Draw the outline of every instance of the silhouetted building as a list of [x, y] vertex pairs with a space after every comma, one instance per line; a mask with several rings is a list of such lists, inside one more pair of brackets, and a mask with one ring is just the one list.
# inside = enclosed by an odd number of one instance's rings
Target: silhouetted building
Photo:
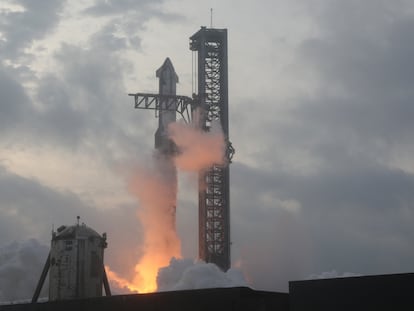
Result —
[[317, 310], [324, 311], [359, 310], [363, 311], [370, 310], [390, 310], [394, 311], [399, 310], [414, 310], [414, 273], [409, 273], [405, 274], [398, 274], [380, 275], [312, 280], [289, 282], [290, 310], [294, 311]]

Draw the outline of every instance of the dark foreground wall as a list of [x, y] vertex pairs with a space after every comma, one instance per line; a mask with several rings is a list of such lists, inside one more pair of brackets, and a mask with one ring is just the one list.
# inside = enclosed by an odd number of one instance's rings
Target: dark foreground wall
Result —
[[265, 311], [269, 310], [276, 311], [287, 311], [289, 302], [288, 293], [278, 293], [257, 291], [243, 287], [236, 288], [206, 289], [156, 293], [148, 294], [124, 295], [76, 300], [72, 300], [31, 304], [20, 304], [0, 306], [0, 311], [50, 311], [54, 310], [65, 311], [89, 311], [93, 310], [104, 311], [170, 311], [228, 311], [232, 310], [251, 311]]
[[230, 311], [234, 310], [247, 311], [310, 311], [375, 310], [390, 310], [394, 311], [401, 310], [414, 311], [414, 273], [383, 275], [300, 281], [294, 281], [289, 283], [290, 294], [258, 291], [243, 287], [195, 290], [133, 295], [122, 295], [116, 296], [31, 304], [0, 305], [0, 311], [87, 311], [93, 310], [104, 311], [176, 311]]
[[289, 283], [290, 300], [290, 310], [294, 311], [315, 310], [321, 311], [362, 310], [390, 310], [394, 311], [401, 310], [414, 310], [414, 273], [408, 273], [406, 274], [397, 274], [354, 277], [300, 281], [294, 281]]

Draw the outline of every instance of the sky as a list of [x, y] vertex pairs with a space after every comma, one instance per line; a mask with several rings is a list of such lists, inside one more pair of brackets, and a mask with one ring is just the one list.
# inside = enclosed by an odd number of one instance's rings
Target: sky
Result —
[[[0, 0], [0, 249], [4, 252], [28, 245], [33, 249], [50, 245], [52, 227], [75, 223], [77, 214], [89, 227], [109, 235], [105, 261], [121, 275], [127, 276], [142, 253], [142, 226], [136, 217], [139, 203], [128, 191], [127, 175], [137, 162], [145, 165], [152, 153], [157, 122], [153, 112], [135, 110], [129, 92], [157, 92], [158, 82], [154, 73], [169, 56], [179, 77], [177, 94], [191, 96], [192, 56], [188, 38], [202, 26], [211, 26], [210, 8], [213, 8], [212, 27], [228, 29], [230, 138], [236, 151], [231, 168], [231, 222], [232, 264], [242, 270], [251, 287], [271, 291], [288, 291], [288, 281], [324, 275], [361, 275], [412, 272], [414, 268], [414, 141], [414, 2], [407, 0], [266, 0], [260, 1], [116, 0], [62, 1]], [[198, 245], [196, 176], [180, 172], [177, 211], [177, 228], [184, 258], [196, 258]], [[0, 274], [7, 257], [0, 255]]]

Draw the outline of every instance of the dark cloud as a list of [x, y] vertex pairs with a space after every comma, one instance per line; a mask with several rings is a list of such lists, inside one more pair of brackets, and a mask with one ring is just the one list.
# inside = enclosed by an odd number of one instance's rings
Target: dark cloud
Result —
[[[410, 1], [313, 1], [304, 3], [313, 21], [312, 37], [306, 39], [297, 46], [293, 60], [295, 70], [285, 75], [280, 74], [277, 79], [291, 79], [299, 84], [294, 93], [279, 95], [276, 91], [271, 99], [256, 93], [230, 104], [231, 136], [236, 152], [231, 168], [233, 256], [242, 258], [253, 284], [261, 288], [276, 290], [287, 290], [287, 281], [334, 270], [340, 275], [347, 272], [361, 274], [405, 272], [413, 270], [414, 252], [410, 244], [414, 236], [414, 230], [411, 225], [414, 219], [414, 175], [410, 169], [391, 161], [393, 154], [403, 154], [412, 161], [413, 157], [406, 150], [412, 149], [414, 95], [412, 86], [414, 77], [412, 28], [414, 17]], [[273, 51], [275, 60], [266, 64], [278, 73], [278, 49]], [[300, 208], [296, 212], [292, 205], [299, 204]]]
[[[27, 300], [32, 297], [48, 254], [48, 248], [34, 239], [30, 239], [23, 242], [11, 242], [4, 246], [0, 246], [0, 303], [16, 302], [16, 300]], [[46, 285], [41, 292], [41, 297], [47, 297]]]
[[60, 13], [66, 1], [65, 0], [53, 1], [42, 0], [38, 1], [22, 0], [16, 0], [11, 2], [24, 8], [22, 11], [0, 11], [0, 28], [5, 40], [0, 43], [0, 52], [3, 58], [10, 59], [14, 59], [22, 53], [24, 49], [30, 46], [34, 40], [41, 39], [57, 25], [61, 17]]
[[[306, 176], [292, 175], [277, 169], [267, 172], [242, 165], [236, 162], [232, 167], [232, 198], [233, 250], [238, 249], [246, 269], [255, 286], [275, 290], [287, 290], [287, 281], [294, 279], [301, 279], [313, 273], [321, 273], [330, 269], [336, 269], [340, 271], [366, 274], [390, 272], [406, 272], [412, 270], [412, 261], [414, 252], [410, 247], [410, 242], [414, 237], [414, 231], [411, 225], [414, 220], [413, 201], [414, 175], [378, 166], [367, 165], [356, 168], [350, 167], [348, 171], [335, 169]], [[295, 210], [295, 204], [300, 207]]]
[[387, 2], [366, 1], [362, 4], [356, 1], [343, 2], [333, 1], [323, 9], [318, 21], [322, 34], [304, 42], [300, 51], [303, 64], [318, 75], [319, 87], [312, 99], [303, 103], [300, 107], [300, 113], [311, 122], [340, 131], [346, 131], [348, 135], [353, 135], [369, 146], [379, 140], [389, 145], [399, 141], [408, 141], [414, 128], [411, 120], [414, 115], [413, 103], [414, 93], [412, 86], [414, 82], [414, 38], [411, 30], [414, 25], [414, 15], [407, 14], [410, 3], [400, 0], [400, 6]]
[[[233, 164], [232, 183], [234, 195], [232, 201], [235, 225], [246, 230], [236, 235], [248, 249], [254, 246], [262, 250], [261, 265], [271, 270], [250, 269], [253, 278], [265, 288], [286, 289], [287, 280], [332, 270], [364, 274], [402, 272], [412, 271], [414, 254], [410, 245], [414, 232], [411, 225], [414, 219], [414, 174], [387, 165], [392, 154], [406, 152], [399, 147], [413, 146], [411, 136], [414, 131], [412, 119], [414, 95], [412, 87], [414, 77], [412, 28], [414, 16], [409, 13], [410, 2], [401, 1], [399, 6], [394, 3], [373, 1], [323, 1], [310, 9], [319, 31], [313, 37], [304, 41], [298, 48], [295, 61], [313, 81], [309, 81], [311, 91], [293, 96], [282, 109], [270, 102], [260, 103], [258, 99], [242, 101], [234, 111], [232, 124], [240, 130], [233, 135], [246, 141], [246, 137], [261, 137], [259, 141], [253, 139], [241, 147], [244, 155], [248, 154], [269, 171]], [[280, 210], [280, 201], [292, 199], [300, 203], [302, 209], [296, 214]], [[268, 207], [260, 198], [268, 193], [273, 200], [273, 208]], [[265, 246], [261, 248], [248, 238], [246, 232], [259, 238]], [[253, 124], [258, 118], [262, 119], [260, 128]], [[289, 247], [285, 250], [283, 242], [290, 239]], [[250, 111], [252, 106], [262, 108], [257, 111]], [[285, 238], [278, 241], [279, 234]]]
[[52, 144], [57, 144], [63, 146], [78, 146], [82, 141], [86, 134], [88, 118], [86, 114], [82, 113], [82, 109], [76, 107], [74, 103], [78, 98], [77, 93], [73, 92], [71, 87], [64, 81], [60, 78], [51, 74], [40, 80], [37, 96], [37, 99], [41, 104], [43, 108], [41, 111], [37, 111], [37, 115], [32, 120], [37, 132], [36, 136], [37, 140], [52, 140]]
[[166, 13], [161, 5], [166, 1], [162, 0], [142, 0], [138, 1], [130, 0], [110, 0], [108, 1], [97, 1], [91, 6], [84, 10], [84, 13], [94, 16], [112, 16], [121, 15], [124, 17], [130, 17], [141, 20], [140, 23], [155, 17], [165, 22], [182, 21], [185, 16], [172, 13]]
[[[287, 76], [281, 75], [276, 79], [290, 79], [308, 87], [301, 94], [298, 90], [287, 99], [275, 95], [272, 101], [257, 97], [248, 99], [231, 110], [233, 126], [248, 137], [253, 135], [267, 140], [261, 144], [261, 156], [285, 161], [288, 157], [280, 153], [311, 155], [307, 159], [302, 155], [302, 160], [311, 161], [315, 160], [325, 161], [327, 157], [340, 156], [344, 153], [354, 157], [362, 156], [369, 157], [374, 161], [385, 160], [401, 146], [412, 146], [411, 135], [414, 129], [412, 119], [414, 115], [413, 101], [414, 95], [412, 86], [414, 77], [413, 43], [411, 30], [414, 19], [409, 1], [398, 1], [399, 4], [381, 1], [319, 1], [308, 6], [316, 27], [311, 38], [304, 40], [299, 46], [293, 62], [297, 71]], [[262, 126], [258, 127], [253, 123], [259, 118]], [[253, 112], [252, 106], [259, 108]], [[252, 145], [258, 144], [253, 140]]]
[[24, 118], [26, 114], [32, 112], [26, 109], [30, 100], [26, 94], [25, 89], [7, 73], [4, 69], [0, 67], [0, 92], [1, 96], [0, 103], [0, 129], [2, 130], [3, 134], [12, 128], [20, 127]]
[[[111, 37], [104, 37], [115, 29], [110, 27], [104, 28], [90, 39], [88, 48], [65, 44], [52, 56], [56, 62], [49, 72], [31, 80], [30, 94], [24, 79], [9, 68], [0, 72], [0, 86], [2, 93], [1, 108], [2, 148], [8, 148], [8, 144], [29, 149], [34, 146], [38, 148], [49, 147], [56, 150], [62, 150], [93, 154], [97, 161], [102, 160], [111, 169], [125, 169], [125, 158], [135, 157], [144, 144], [153, 143], [144, 138], [150, 134], [142, 130], [152, 119], [133, 110], [133, 99], [127, 96], [130, 91], [123, 87], [123, 72], [129, 70], [130, 65], [117, 54], [122, 47], [117, 50], [108, 48], [116, 44], [105, 42]], [[142, 236], [140, 225], [135, 216], [137, 206], [118, 206], [112, 210], [105, 210], [99, 207], [89, 205], [72, 192], [62, 192], [44, 185], [39, 181], [16, 175], [1, 167], [0, 178], [2, 197], [0, 204], [0, 244], [33, 237], [47, 243], [52, 225], [70, 224], [74, 222], [76, 215], [80, 215], [85, 222], [96, 230], [107, 232], [109, 244], [107, 262], [115, 269], [122, 274], [130, 272], [140, 254], [139, 244]]]
[[[112, 51], [122, 50], [128, 47], [130, 40], [124, 37], [116, 36], [117, 27], [112, 23], [108, 24], [99, 31], [93, 35], [91, 39], [92, 45], [103, 50], [107, 50]], [[133, 46], [139, 50], [140, 44], [140, 39], [138, 42], [134, 42]]]
[[[56, 62], [49, 72], [37, 76], [25, 63], [31, 63], [27, 55], [23, 56], [23, 50], [31, 45], [32, 41], [44, 37], [57, 25], [64, 2], [45, 3], [39, 2], [35, 4], [29, 1], [17, 1], [13, 3], [23, 6], [23, 12], [14, 12], [2, 11], [4, 17], [1, 30], [6, 40], [1, 52], [3, 59], [14, 56], [15, 64], [4, 68], [0, 75], [2, 92], [1, 111], [2, 129], [11, 129], [12, 137], [16, 142], [34, 144], [51, 144], [59, 148], [78, 148], [85, 145], [90, 146], [92, 140], [97, 147], [106, 150], [99, 153], [111, 161], [116, 156], [136, 153], [139, 145], [132, 133], [142, 137], [148, 135], [139, 129], [131, 131], [131, 125], [135, 123], [146, 124], [150, 121], [141, 114], [133, 113], [132, 100], [126, 95], [132, 90], [125, 90], [123, 83], [123, 73], [130, 71], [130, 64], [123, 59], [119, 52], [132, 48], [140, 48], [141, 40], [136, 31], [149, 18], [162, 10], [152, 2], [133, 2], [127, 1], [99, 2], [93, 7], [104, 15], [107, 6], [116, 13], [138, 6], [142, 10], [125, 16], [115, 16], [89, 38], [87, 48], [69, 44], [62, 44], [61, 48], [52, 56]], [[136, 17], [148, 9], [148, 15], [142, 20]], [[30, 97], [27, 93], [27, 82], [30, 82]]]
[[[81, 216], [81, 220], [99, 232], [107, 232], [108, 238], [107, 263], [123, 274], [132, 270], [140, 251], [139, 247], [142, 235], [141, 228], [136, 216], [136, 205], [118, 206], [112, 209], [104, 209], [88, 205], [75, 194], [67, 191], [62, 193], [35, 180], [22, 177], [14, 174], [0, 166], [0, 195], [2, 199], [0, 203], [0, 246], [5, 245], [13, 241], [22, 241], [28, 238], [35, 238], [43, 244], [49, 244], [52, 226], [71, 225], [76, 222], [76, 216]], [[124, 229], [119, 230], [120, 226]]]
[[[4, 168], [0, 169], [0, 191], [2, 199], [0, 208], [1, 216], [1, 242], [4, 243], [16, 239], [22, 239], [28, 236], [37, 237], [44, 237], [50, 233], [51, 225], [62, 219], [62, 221], [73, 219], [73, 214], [81, 213], [81, 209], [88, 210], [78, 197], [70, 193], [59, 193], [45, 186], [34, 180], [27, 179], [11, 173]], [[39, 230], [39, 224], [44, 224], [45, 228]], [[13, 226], [16, 230], [7, 230]], [[39, 231], [43, 231], [42, 235]]]
[[[324, 1], [304, 4], [315, 27], [311, 37], [303, 41], [292, 56], [297, 71], [277, 78], [297, 80], [308, 87], [305, 92], [292, 94], [283, 98], [276, 93], [270, 100], [258, 93], [231, 105], [231, 138], [237, 151], [232, 166], [231, 187], [233, 260], [240, 259], [255, 287], [270, 290], [287, 290], [287, 280], [304, 278], [327, 271], [337, 271], [338, 276], [348, 272], [362, 274], [412, 271], [414, 255], [410, 243], [414, 237], [412, 226], [414, 218], [414, 175], [399, 163], [390, 164], [393, 153], [402, 154], [412, 161], [412, 157], [406, 150], [412, 149], [413, 117], [414, 48], [412, 4], [408, 1]], [[15, 77], [30, 76], [30, 68], [19, 68], [19, 74], [6, 70], [0, 71], [0, 129], [17, 142], [77, 150], [100, 157], [111, 166], [151, 148], [155, 122], [149, 114], [133, 111], [133, 102], [123, 84], [124, 72], [131, 71], [131, 66], [120, 57], [120, 53], [131, 48], [141, 49], [141, 32], [148, 20], [154, 17], [166, 22], [178, 18], [163, 12], [160, 1], [98, 1], [82, 13], [89, 16], [110, 18], [109, 22], [89, 38], [85, 48], [66, 43], [53, 55], [57, 67], [33, 81], [30, 96], [23, 82]], [[87, 205], [73, 193], [62, 193], [33, 180], [17, 176], [3, 168], [0, 172], [0, 243], [31, 236], [47, 240], [51, 224], [71, 223], [80, 213], [88, 224], [100, 231], [108, 231], [110, 250], [109, 262], [126, 273], [132, 266], [140, 250], [126, 251], [126, 244], [139, 245], [140, 228], [134, 216], [134, 207], [124, 206], [116, 210], [103, 212]], [[21, 13], [4, 13], [0, 28], [11, 39], [1, 46], [3, 56], [18, 55], [36, 39], [41, 38], [56, 25], [61, 4], [48, 4], [45, 12], [51, 13], [51, 20], [34, 22], [47, 14], [25, 1], [28, 10]], [[196, 253], [196, 197], [192, 203], [185, 198], [180, 206], [181, 217], [178, 222], [186, 253]], [[267, 65], [279, 72], [273, 62]], [[265, 52], [277, 56], [278, 50]], [[197, 191], [184, 186], [182, 191]], [[31, 25], [33, 29], [25, 30], [24, 25]], [[20, 19], [28, 17], [26, 24]]]
[[57, 73], [51, 75], [40, 81], [38, 97], [39, 101], [47, 105], [42, 117], [52, 122], [44, 130], [45, 135], [52, 133], [58, 138], [70, 137], [75, 138], [74, 143], [79, 145], [92, 143], [109, 162], [118, 156], [114, 154], [135, 154], [141, 145], [149, 142], [144, 139], [138, 140], [134, 134], [143, 137], [148, 134], [138, 128], [131, 134], [131, 126], [137, 122], [143, 125], [151, 122], [145, 115], [137, 113], [133, 108], [133, 99], [126, 95], [130, 92], [123, 86], [123, 72], [128, 70], [130, 64], [124, 61], [112, 50], [102, 50], [100, 46], [93, 45], [88, 50], [69, 45], [63, 45], [60, 51], [55, 55], [61, 67]]
[[85, 13], [98, 16], [112, 15], [125, 14], [132, 10], [138, 10], [147, 9], [155, 5], [158, 5], [164, 1], [162, 0], [158, 0], [154, 1], [150, 0], [143, 0], [139, 1], [129, 0], [119, 0], [121, 1], [113, 0], [107, 1], [96, 1], [96, 3], [89, 8], [85, 9]]
[[144, 137], [149, 135], [139, 127], [131, 127], [138, 121], [141, 125], [154, 123], [143, 114], [137, 113], [133, 108], [133, 99], [127, 96], [129, 90], [124, 89], [122, 73], [128, 69], [129, 64], [123, 60], [112, 51], [104, 50], [98, 45], [86, 49], [71, 45], [62, 45], [61, 49], [55, 55], [57, 62], [55, 70], [36, 80], [29, 97], [23, 81], [19, 80], [7, 70], [0, 70], [0, 90], [2, 94], [0, 109], [0, 117], [2, 134], [0, 142], [23, 146], [52, 146], [57, 149], [78, 150], [85, 147], [95, 149], [90, 151], [95, 152], [105, 158], [110, 163], [137, 153], [141, 145], [151, 143], [147, 140], [141, 139], [137, 141], [136, 137]]
[[93, 5], [87, 8], [83, 12], [84, 14], [99, 17], [103, 16], [110, 17], [110, 21], [91, 37], [91, 42], [94, 46], [111, 51], [117, 51], [129, 48], [140, 50], [142, 39], [139, 34], [145, 27], [145, 23], [151, 19], [155, 18], [163, 22], [169, 23], [182, 21], [185, 19], [183, 15], [165, 12], [162, 6], [164, 0], [150, 1], [139, 1], [123, 0], [121, 1], [98, 1]]

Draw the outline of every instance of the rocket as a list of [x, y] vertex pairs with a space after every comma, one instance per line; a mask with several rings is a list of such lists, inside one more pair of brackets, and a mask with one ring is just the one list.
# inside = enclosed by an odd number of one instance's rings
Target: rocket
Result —
[[162, 98], [162, 95], [176, 95], [176, 85], [178, 82], [178, 77], [172, 64], [171, 60], [167, 57], [163, 64], [156, 72], [156, 77], [159, 78], [159, 89], [160, 99], [158, 112], [159, 122], [155, 135], [155, 148], [162, 154], [166, 156], [172, 156], [175, 152], [175, 145], [172, 140], [168, 136], [168, 125], [176, 121], [176, 108], [173, 104], [168, 111], [166, 107], [170, 99]]
[[[176, 103], [171, 99], [163, 97], [163, 95], [176, 95], [176, 85], [178, 82], [178, 77], [169, 58], [166, 58], [162, 66], [156, 71], [156, 75], [159, 79], [159, 106], [157, 111], [159, 123], [155, 135], [155, 147], [156, 151], [155, 156], [156, 162], [164, 183], [168, 186], [168, 192], [165, 199], [166, 199], [171, 203], [168, 205], [163, 207], [170, 220], [169, 222], [170, 230], [175, 232], [175, 223], [177, 192], [177, 172], [174, 161], [174, 157], [176, 153], [176, 147], [174, 142], [169, 138], [168, 131], [168, 125], [176, 121]], [[167, 110], [167, 105], [170, 108]]]

